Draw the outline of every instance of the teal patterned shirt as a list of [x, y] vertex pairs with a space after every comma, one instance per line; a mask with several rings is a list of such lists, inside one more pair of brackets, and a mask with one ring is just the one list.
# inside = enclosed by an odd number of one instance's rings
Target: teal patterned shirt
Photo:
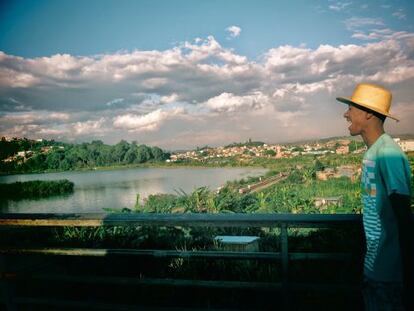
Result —
[[411, 196], [411, 185], [410, 187], [411, 176], [410, 167], [406, 156], [395, 141], [388, 134], [383, 134], [377, 140], [367, 151], [364, 155], [361, 180], [362, 192], [363, 214], [363, 220], [367, 249], [365, 256], [364, 267], [364, 274], [371, 279], [382, 282], [402, 282], [402, 267], [399, 243], [397, 221], [393, 211], [389, 198], [391, 194], [396, 193]]

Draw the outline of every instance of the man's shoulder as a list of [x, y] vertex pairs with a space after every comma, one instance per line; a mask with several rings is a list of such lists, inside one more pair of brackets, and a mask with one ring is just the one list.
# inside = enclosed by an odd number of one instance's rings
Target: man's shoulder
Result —
[[381, 157], [404, 157], [405, 159], [406, 155], [405, 154], [397, 143], [387, 134], [380, 138], [382, 138], [380, 143], [377, 148], [377, 155]]
[[391, 138], [386, 140], [377, 148], [375, 157], [378, 168], [383, 169], [387, 169], [390, 173], [394, 174], [398, 174], [404, 171], [409, 171], [410, 167], [407, 155], [403, 152], [399, 145]]

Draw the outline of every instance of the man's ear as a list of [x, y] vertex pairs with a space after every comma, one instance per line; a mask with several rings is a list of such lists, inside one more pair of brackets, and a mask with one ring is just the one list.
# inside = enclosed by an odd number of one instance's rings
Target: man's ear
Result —
[[375, 116], [374, 113], [367, 111], [366, 112], [366, 120], [370, 120], [371, 118]]

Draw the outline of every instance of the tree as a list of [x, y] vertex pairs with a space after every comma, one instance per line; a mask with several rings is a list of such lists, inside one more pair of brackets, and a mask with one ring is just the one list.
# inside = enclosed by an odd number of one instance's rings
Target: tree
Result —
[[76, 166], [79, 167], [83, 167], [87, 166], [88, 162], [88, 153], [86, 144], [81, 144], [83, 145], [77, 146], [76, 147], [72, 149], [74, 149], [76, 157]]
[[47, 168], [50, 169], [59, 169], [62, 161], [65, 157], [65, 155], [63, 151], [59, 150], [51, 152], [47, 155], [46, 160]]
[[113, 156], [115, 161], [119, 163], [120, 163], [123, 161], [125, 154], [129, 149], [130, 147], [127, 141], [123, 140], [122, 139], [119, 143], [114, 146], [113, 151]]
[[93, 141], [89, 144], [86, 145], [86, 148], [88, 153], [87, 158], [88, 166], [96, 166], [98, 161], [99, 156], [101, 152], [103, 146], [103, 142], [99, 140], [94, 140], [96, 141]]
[[155, 161], [161, 161], [166, 159], [164, 152], [158, 147], [152, 147], [152, 148], [151, 152]]
[[276, 153], [274, 150], [270, 149], [266, 150], [265, 149], [264, 155], [270, 156], [273, 157], [277, 154]]
[[292, 151], [295, 152], [304, 152], [304, 149], [301, 147], [297, 146], [293, 148]]
[[141, 145], [137, 148], [137, 152], [136, 163], [143, 163], [153, 158], [151, 151], [151, 148], [145, 145]]
[[129, 164], [134, 163], [137, 158], [137, 148], [132, 145], [131, 145], [130, 149], [126, 152], [124, 158], [123, 162]]
[[325, 167], [322, 162], [318, 159], [315, 160], [314, 169], [316, 171], [322, 171], [326, 168]]
[[39, 155], [32, 157], [29, 159], [23, 164], [21, 166], [20, 170], [23, 171], [43, 171], [47, 169], [47, 167], [46, 156], [43, 154], [39, 154]]

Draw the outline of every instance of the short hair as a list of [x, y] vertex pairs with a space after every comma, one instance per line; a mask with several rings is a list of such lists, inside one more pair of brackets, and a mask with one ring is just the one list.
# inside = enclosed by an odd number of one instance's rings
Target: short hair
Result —
[[383, 123], [384, 123], [387, 116], [379, 113], [363, 106], [355, 104], [352, 105], [356, 106], [359, 110], [360, 109], [366, 112], [371, 113], [375, 116]]
[[374, 111], [372, 111], [373, 114], [379, 119], [380, 119], [381, 122], [384, 123], [387, 116], [384, 115], [376, 112]]

